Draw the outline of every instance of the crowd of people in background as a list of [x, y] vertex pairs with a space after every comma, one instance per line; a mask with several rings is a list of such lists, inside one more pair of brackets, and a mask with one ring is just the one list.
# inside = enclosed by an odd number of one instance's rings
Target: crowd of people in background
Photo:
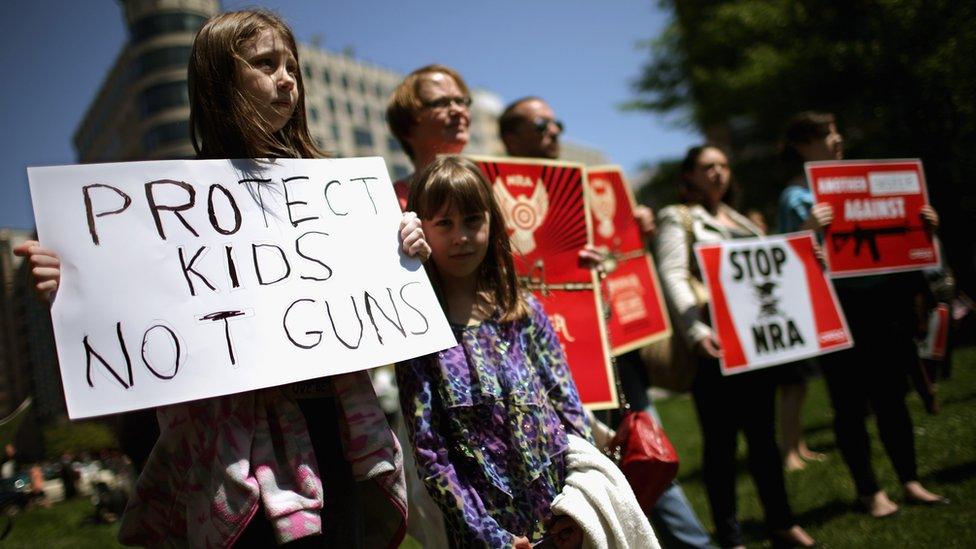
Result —
[[[164, 407], [156, 411], [160, 431], [150, 454], [137, 452], [140, 474], [121, 522], [120, 540], [132, 544], [180, 543], [192, 546], [395, 547], [407, 532], [427, 547], [579, 547], [594, 534], [565, 494], [577, 460], [597, 459], [586, 453], [595, 446], [592, 417], [585, 412], [562, 349], [542, 305], [520, 286], [504, 222], [490, 185], [476, 165], [460, 156], [468, 141], [471, 93], [460, 73], [436, 63], [413, 71], [393, 92], [387, 112], [389, 128], [413, 163], [415, 172], [394, 184], [403, 215], [399, 236], [403, 253], [421, 258], [459, 345], [396, 365], [400, 410], [387, 421], [365, 372], [311, 380], [301, 393], [280, 387]], [[635, 209], [637, 224], [653, 251], [666, 299], [676, 312], [676, 329], [695, 358], [691, 391], [701, 428], [703, 477], [715, 531], [708, 534], [676, 481], [644, 516], [630, 517], [637, 500], [624, 492], [615, 503], [627, 525], [609, 547], [742, 547], [745, 541], [737, 518], [736, 455], [740, 430], [748, 443], [747, 467], [756, 485], [773, 545], [811, 547], [817, 544], [792, 514], [783, 472], [823, 458], [803, 442], [800, 415], [808, 380], [822, 374], [829, 390], [837, 445], [855, 483], [857, 500], [871, 517], [886, 517], [899, 509], [874, 477], [865, 422], [872, 411], [885, 451], [896, 469], [906, 503], [945, 504], [949, 501], [919, 484], [912, 421], [905, 403], [907, 371], [917, 368], [917, 296], [927, 291], [921, 273], [856, 277], [834, 283], [857, 346], [812, 360], [728, 377], [718, 372], [722, 346], [708, 320], [707, 303], [692, 245], [766, 235], [765, 221], [739, 211], [738, 188], [727, 152], [711, 143], [689, 149], [676, 182], [681, 202], [661, 208], [656, 218], [647, 204]], [[306, 125], [304, 88], [295, 41], [285, 21], [261, 10], [216, 15], [201, 28], [193, 45], [188, 73], [192, 139], [198, 158], [321, 158]], [[831, 114], [806, 112], [785, 123], [784, 155], [798, 173], [783, 189], [775, 226], [779, 232], [822, 231], [835, 215], [827, 204], [815, 204], [800, 172], [802, 162], [843, 158], [843, 139]], [[499, 119], [499, 135], [509, 156], [557, 160], [564, 125], [544, 98], [527, 96], [508, 105]], [[631, 406], [656, 414], [640, 355], [634, 351], [618, 358], [620, 382]], [[61, 277], [57, 254], [30, 241], [17, 250], [31, 261], [38, 292], [52, 299]], [[581, 263], [597, 268], [604, 257], [599, 249], [580, 249]], [[938, 228], [938, 213], [926, 206], [920, 215], [930, 233]]]

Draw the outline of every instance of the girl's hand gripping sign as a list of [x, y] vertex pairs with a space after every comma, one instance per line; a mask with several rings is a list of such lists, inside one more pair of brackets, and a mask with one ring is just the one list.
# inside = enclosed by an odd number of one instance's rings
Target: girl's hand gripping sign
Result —
[[709, 310], [712, 325], [722, 347], [721, 370], [725, 376], [786, 363], [851, 347], [853, 341], [832, 286], [826, 277], [815, 255], [812, 233], [804, 232], [761, 238], [739, 239], [713, 244], [696, 244], [695, 251], [712, 299]]

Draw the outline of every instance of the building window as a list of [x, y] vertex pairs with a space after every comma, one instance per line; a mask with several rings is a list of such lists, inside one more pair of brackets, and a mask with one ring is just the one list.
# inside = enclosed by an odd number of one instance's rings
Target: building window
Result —
[[314, 107], [309, 107], [308, 111], [310, 120], [316, 123], [319, 119], [319, 114], [318, 110]]
[[359, 90], [361, 95], [365, 96], [367, 92], [366, 90], [366, 86], [365, 82], [361, 79], [358, 83]]
[[149, 16], [139, 20], [129, 28], [133, 42], [140, 42], [157, 35], [182, 32], [195, 32], [201, 27], [207, 18], [201, 15], [185, 13], [163, 13]]
[[341, 85], [344, 90], [348, 90], [349, 88], [349, 81], [347, 75], [343, 74], [341, 77]]
[[391, 136], [387, 136], [386, 140], [387, 142], [387, 149], [391, 152], [398, 152], [402, 150], [402, 148], [399, 142], [395, 137]]
[[393, 177], [395, 181], [397, 181], [406, 178], [410, 173], [410, 169], [406, 165], [399, 163], [394, 163], [392, 167], [393, 167]]
[[336, 111], [336, 106], [334, 98], [328, 96], [327, 100], [327, 104], [330, 114], [335, 115]]
[[372, 133], [368, 129], [357, 127], [354, 130], [354, 142], [357, 148], [372, 148], [374, 144]]
[[336, 124], [332, 124], [331, 127], [332, 134], [334, 141], [338, 142], [340, 139], [340, 130], [338, 125]]
[[363, 107], [363, 111], [364, 119], [367, 123], [370, 121], [371, 117], [371, 113], [370, 109], [368, 105], [364, 105]]
[[323, 69], [322, 74], [323, 81], [327, 84], [331, 84], [331, 75], [328, 69]]
[[167, 123], [152, 128], [143, 135], [143, 148], [146, 153], [151, 154], [158, 148], [181, 141], [189, 141], [189, 125], [187, 120], [181, 120]]
[[185, 106], [189, 104], [187, 85], [187, 81], [181, 80], [180, 81], [168, 82], [151, 86], [140, 93], [138, 100], [138, 105], [141, 116], [146, 117], [162, 110], [180, 106]]
[[173, 68], [181, 68], [185, 70], [188, 63], [191, 47], [189, 46], [173, 46], [147, 51], [140, 55], [133, 63], [133, 75], [135, 79], [154, 71]]
[[354, 114], [354, 107], [352, 103], [348, 101], [346, 103], [346, 111], [351, 118]]
[[312, 69], [310, 65], [308, 64], [303, 64], [303, 78], [306, 79], [311, 79], [312, 75]]
[[376, 97], [380, 99], [384, 98], [384, 93], [382, 85], [378, 82], [375, 86], [375, 93]]

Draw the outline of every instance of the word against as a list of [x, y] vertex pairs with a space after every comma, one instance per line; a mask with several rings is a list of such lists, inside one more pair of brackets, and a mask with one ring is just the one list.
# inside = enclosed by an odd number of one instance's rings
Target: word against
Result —
[[434, 352], [456, 344], [419, 261], [401, 255], [399, 236], [400, 214], [382, 158], [336, 160], [249, 160], [169, 161], [34, 168], [28, 169], [40, 241], [61, 255], [63, 277], [52, 315], [69, 416], [80, 418], [224, 395], [360, 370]]

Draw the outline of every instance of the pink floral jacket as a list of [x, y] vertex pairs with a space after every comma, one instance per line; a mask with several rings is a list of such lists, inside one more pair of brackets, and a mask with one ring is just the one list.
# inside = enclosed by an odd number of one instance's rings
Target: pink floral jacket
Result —
[[[159, 408], [157, 412], [161, 433], [125, 511], [118, 538], [125, 544], [157, 546], [231, 547], [262, 505], [280, 544], [321, 532], [322, 484], [305, 421], [295, 401], [279, 387]], [[406, 522], [406, 496], [400, 447], [380, 408], [366, 371], [331, 377], [340, 409], [342, 441], [345, 455], [358, 482], [375, 482], [384, 504], [366, 504], [367, 547], [397, 547], [404, 537]]]

